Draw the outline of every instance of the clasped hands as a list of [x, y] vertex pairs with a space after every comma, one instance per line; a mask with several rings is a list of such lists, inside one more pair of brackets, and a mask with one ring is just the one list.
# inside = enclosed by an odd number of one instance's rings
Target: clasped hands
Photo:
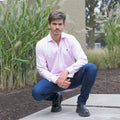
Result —
[[56, 81], [56, 84], [60, 87], [64, 89], [68, 88], [70, 85], [71, 84], [70, 79], [67, 79], [68, 75], [69, 72], [66, 70], [64, 70], [60, 75]]

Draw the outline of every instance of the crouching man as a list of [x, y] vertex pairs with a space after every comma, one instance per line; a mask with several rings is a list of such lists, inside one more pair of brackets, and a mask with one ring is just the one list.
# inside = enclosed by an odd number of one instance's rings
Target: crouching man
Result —
[[[76, 112], [81, 116], [85, 117], [90, 116], [90, 112], [89, 111], [86, 107], [86, 102], [89, 96], [91, 89], [93, 86], [96, 78], [97, 70], [96, 66], [93, 64], [88, 62], [87, 58], [79, 43], [74, 36], [63, 32], [63, 30], [65, 26], [65, 21], [66, 17], [64, 13], [59, 11], [52, 11], [49, 16], [48, 21], [48, 25], [50, 29], [50, 33], [45, 37], [41, 40], [37, 42], [36, 49], [36, 60], [37, 68], [39, 73], [44, 79], [40, 80], [34, 87], [32, 90], [32, 95], [35, 100], [39, 101], [44, 100], [48, 100], [52, 101], [52, 105], [51, 112], [60, 112], [62, 109], [61, 102], [63, 98], [61, 93], [59, 92], [70, 89], [74, 89], [80, 86], [81, 84], [81, 90], [77, 100], [77, 105]], [[76, 58], [76, 63], [75, 61]]]

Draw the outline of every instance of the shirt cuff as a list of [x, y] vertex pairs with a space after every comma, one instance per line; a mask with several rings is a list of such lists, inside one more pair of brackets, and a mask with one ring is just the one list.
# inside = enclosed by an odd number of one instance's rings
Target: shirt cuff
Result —
[[69, 74], [71, 74], [73, 69], [72, 67], [69, 67], [65, 70], [68, 70]]
[[54, 76], [51, 81], [52, 82], [55, 84], [56, 84], [56, 82], [59, 76]]

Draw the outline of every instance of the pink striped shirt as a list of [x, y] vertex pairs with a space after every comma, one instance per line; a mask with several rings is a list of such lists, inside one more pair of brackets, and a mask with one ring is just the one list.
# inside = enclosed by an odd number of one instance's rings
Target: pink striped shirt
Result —
[[[36, 62], [38, 71], [41, 76], [46, 79], [54, 83], [56, 83], [56, 81], [58, 78], [61, 72], [65, 70], [66, 68], [69, 72], [68, 78], [69, 77], [71, 77], [71, 79], [74, 75], [80, 68], [81, 67], [87, 63], [88, 63], [87, 57], [83, 51], [79, 43], [74, 36], [73, 36], [69, 34], [63, 33], [61, 35], [61, 39], [58, 47], [57, 43], [53, 40], [52, 39], [50, 33], [48, 33], [50, 34], [41, 40], [37, 42], [36, 47]], [[76, 58], [76, 63], [75, 61]]]

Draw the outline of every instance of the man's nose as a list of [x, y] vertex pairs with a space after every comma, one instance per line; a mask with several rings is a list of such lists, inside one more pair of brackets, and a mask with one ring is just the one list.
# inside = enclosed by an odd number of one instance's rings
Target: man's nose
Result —
[[56, 28], [59, 28], [59, 25], [56, 25]]

